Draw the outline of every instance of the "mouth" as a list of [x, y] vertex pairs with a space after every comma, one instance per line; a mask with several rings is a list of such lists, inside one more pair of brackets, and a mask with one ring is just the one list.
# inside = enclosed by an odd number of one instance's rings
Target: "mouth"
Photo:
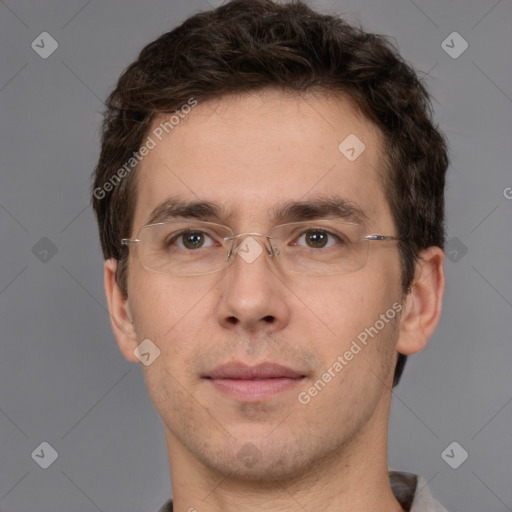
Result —
[[253, 402], [260, 401], [296, 387], [306, 376], [301, 373], [284, 366], [272, 363], [263, 363], [252, 367], [241, 363], [229, 363], [218, 367], [203, 377], [218, 391], [240, 401]]

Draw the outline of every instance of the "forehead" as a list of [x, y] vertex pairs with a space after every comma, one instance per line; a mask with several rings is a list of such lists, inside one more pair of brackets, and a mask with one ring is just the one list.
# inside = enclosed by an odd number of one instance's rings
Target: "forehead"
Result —
[[336, 196], [360, 208], [370, 225], [385, 222], [389, 213], [379, 177], [384, 165], [382, 136], [379, 130], [359, 113], [347, 98], [291, 94], [267, 90], [198, 104], [191, 109], [183, 109], [180, 116], [161, 115], [154, 120], [147, 134], [153, 147], [139, 164], [137, 171], [137, 199], [133, 229], [141, 228], [159, 206], [171, 197], [189, 201], [208, 201], [219, 205], [234, 228], [244, 223], [261, 226], [272, 222], [272, 213], [290, 201], [305, 201]]

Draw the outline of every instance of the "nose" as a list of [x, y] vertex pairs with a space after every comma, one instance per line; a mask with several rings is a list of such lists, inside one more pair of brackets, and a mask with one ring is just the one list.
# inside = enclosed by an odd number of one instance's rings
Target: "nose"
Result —
[[242, 329], [253, 333], [262, 330], [268, 333], [276, 332], [282, 329], [288, 324], [290, 317], [290, 306], [286, 292], [286, 288], [271, 257], [270, 244], [268, 240], [254, 233], [248, 233], [242, 238], [236, 238], [231, 257], [233, 259], [224, 277], [217, 286], [221, 287], [220, 299], [217, 309], [218, 321], [225, 329]]

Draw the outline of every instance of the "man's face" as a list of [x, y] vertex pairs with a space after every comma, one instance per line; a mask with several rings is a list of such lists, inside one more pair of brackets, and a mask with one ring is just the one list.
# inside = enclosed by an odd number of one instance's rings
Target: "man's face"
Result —
[[[395, 243], [371, 242], [366, 266], [352, 273], [330, 276], [310, 276], [284, 273], [265, 252], [251, 263], [238, 255], [226, 270], [211, 275], [179, 277], [150, 272], [141, 265], [135, 250], [130, 249], [127, 302], [139, 343], [148, 337], [162, 353], [151, 365], [143, 367], [149, 394], [164, 423], [170, 452], [199, 461], [221, 474], [270, 479], [292, 476], [333, 453], [343, 453], [377, 432], [384, 434], [396, 352], [395, 345], [399, 332], [397, 319], [389, 321], [363, 345], [356, 337], [372, 326], [401, 298], [399, 252]], [[289, 202], [307, 202], [330, 198], [342, 199], [358, 207], [367, 218], [367, 234], [397, 235], [380, 182], [383, 142], [380, 132], [354, 110], [348, 101], [309, 96], [302, 98], [269, 91], [199, 105], [143, 159], [137, 172], [137, 200], [132, 237], [136, 236], [155, 208], [171, 196], [184, 201], [206, 201], [218, 204], [228, 214], [223, 218], [203, 218], [208, 221], [226, 224], [236, 233], [268, 233], [275, 224], [303, 219], [274, 219], [271, 213]], [[269, 362], [289, 368], [299, 377], [280, 380], [279, 390], [269, 394], [265, 384], [242, 383], [235, 389], [224, 381], [211, 378], [219, 367], [232, 362], [252, 367]], [[367, 147], [357, 159], [350, 161], [337, 147], [349, 134], [355, 134]], [[317, 382], [317, 392], [309, 391]], [[354, 357], [344, 357], [348, 350]], [[163, 119], [154, 122], [153, 130]]]

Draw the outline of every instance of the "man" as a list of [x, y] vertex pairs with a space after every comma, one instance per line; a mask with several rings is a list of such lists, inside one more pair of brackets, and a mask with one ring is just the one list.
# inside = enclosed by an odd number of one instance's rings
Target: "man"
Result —
[[122, 75], [108, 102], [100, 159], [94, 175], [93, 198], [105, 259], [105, 286], [114, 332], [123, 355], [132, 362], [142, 362], [147, 389], [165, 427], [174, 499], [160, 510], [211, 512], [252, 511], [444, 511], [430, 495], [424, 481], [414, 475], [387, 471], [387, 433], [392, 387], [398, 383], [407, 357], [424, 349], [439, 320], [443, 290], [444, 178], [448, 162], [445, 140], [431, 120], [428, 95], [416, 75], [385, 39], [349, 25], [339, 18], [316, 13], [301, 2], [280, 5], [269, 0], [235, 0], [212, 11], [197, 14], [147, 46]]

